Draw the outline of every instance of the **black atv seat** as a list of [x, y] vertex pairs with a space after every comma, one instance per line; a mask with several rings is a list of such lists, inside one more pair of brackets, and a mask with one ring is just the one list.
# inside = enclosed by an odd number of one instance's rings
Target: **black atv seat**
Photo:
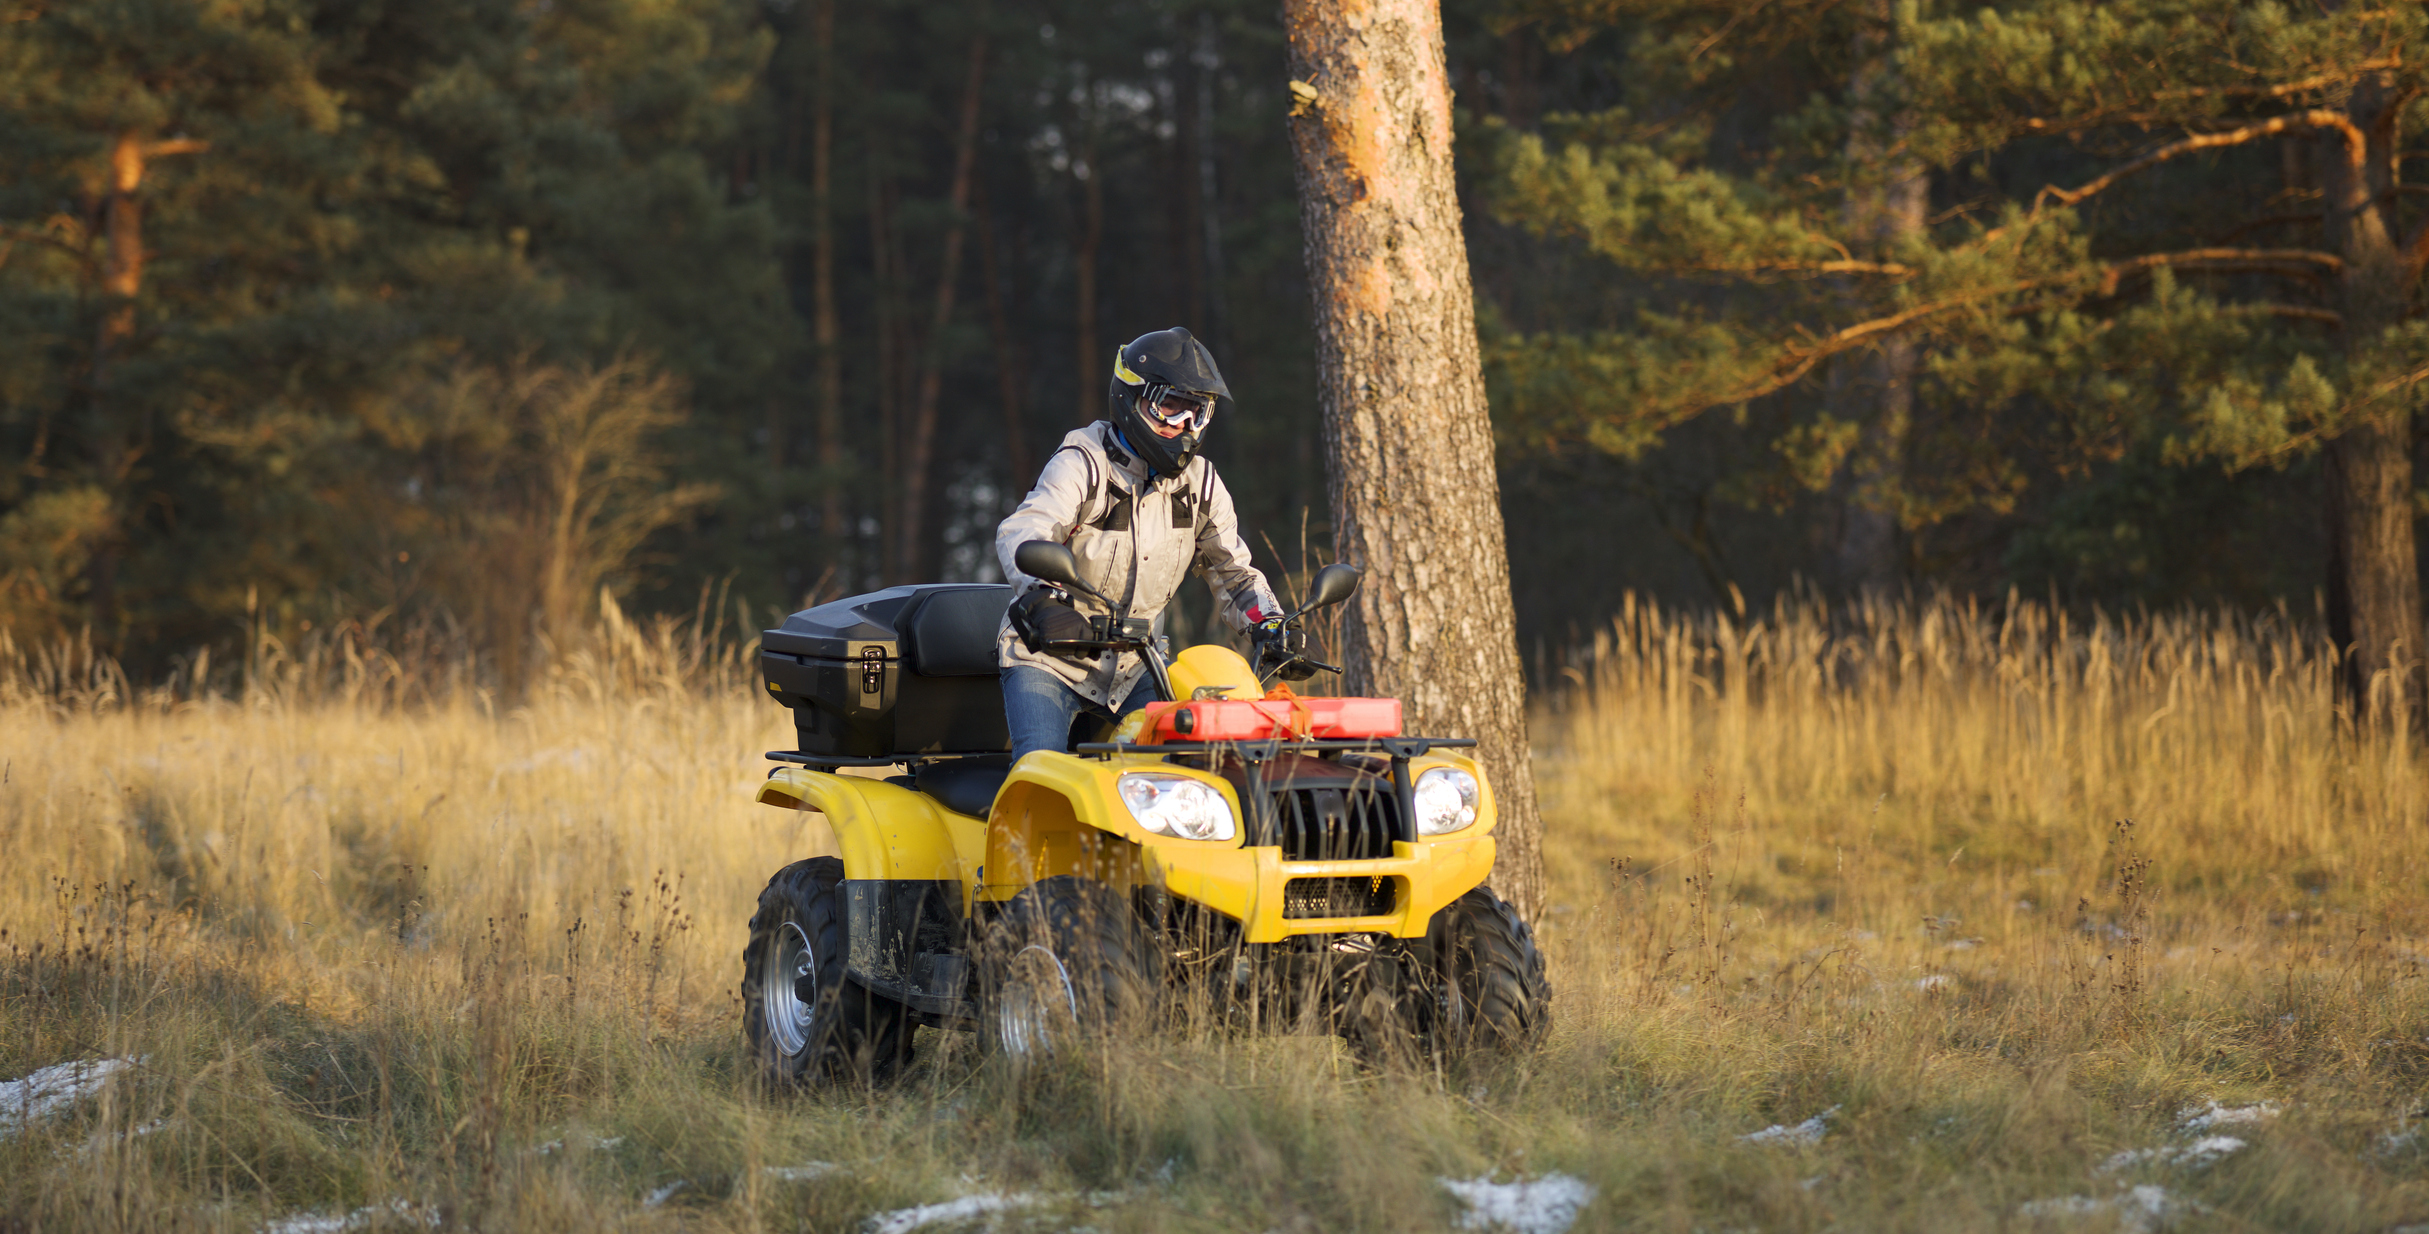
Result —
[[916, 607], [904, 632], [904, 656], [913, 671], [925, 677], [997, 677], [997, 639], [1013, 589], [1003, 586], [975, 586], [937, 590]]
[[938, 761], [922, 766], [912, 778], [917, 791], [927, 794], [953, 812], [983, 819], [1011, 769], [1012, 761], [1008, 755]]

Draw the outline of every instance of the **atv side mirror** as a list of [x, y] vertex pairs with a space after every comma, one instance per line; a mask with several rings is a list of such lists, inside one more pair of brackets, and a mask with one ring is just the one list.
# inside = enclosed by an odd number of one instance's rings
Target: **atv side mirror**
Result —
[[1308, 596], [1299, 611], [1303, 613], [1338, 603], [1348, 598], [1355, 590], [1361, 578], [1360, 571], [1354, 566], [1344, 563], [1335, 563], [1320, 570], [1312, 581]]
[[1016, 569], [1042, 581], [1070, 588], [1104, 601], [1101, 593], [1081, 580], [1076, 558], [1066, 546], [1051, 541], [1035, 540], [1022, 543], [1014, 551], [1014, 565]]

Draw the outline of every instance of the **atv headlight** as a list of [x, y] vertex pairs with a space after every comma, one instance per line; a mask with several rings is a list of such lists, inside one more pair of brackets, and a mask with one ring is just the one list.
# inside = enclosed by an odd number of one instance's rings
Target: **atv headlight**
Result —
[[1235, 817], [1221, 793], [1214, 786], [1190, 777], [1138, 772], [1121, 774], [1117, 791], [1134, 818], [1148, 830], [1174, 837], [1195, 840], [1231, 840], [1236, 834]]
[[1418, 835], [1423, 836], [1442, 835], [1466, 828], [1476, 821], [1479, 791], [1476, 779], [1467, 771], [1441, 766], [1422, 773], [1415, 783], [1414, 794]]

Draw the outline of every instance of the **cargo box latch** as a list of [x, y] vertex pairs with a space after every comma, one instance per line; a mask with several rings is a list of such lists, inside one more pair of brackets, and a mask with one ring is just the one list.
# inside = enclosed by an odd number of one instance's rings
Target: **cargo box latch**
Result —
[[885, 649], [881, 646], [872, 644], [863, 648], [862, 655], [861, 693], [869, 695], [882, 694], [885, 659]]

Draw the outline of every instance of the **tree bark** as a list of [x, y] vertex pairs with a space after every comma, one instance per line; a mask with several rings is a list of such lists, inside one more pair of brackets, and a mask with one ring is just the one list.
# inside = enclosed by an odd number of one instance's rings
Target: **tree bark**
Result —
[[1530, 918], [1542, 909], [1542, 854], [1491, 427], [1482, 380], [1471, 287], [1454, 181], [1450, 93], [1437, 0], [1286, 0], [1284, 15], [1295, 104], [1290, 124], [1311, 289], [1335, 551], [1366, 574], [1342, 621], [1349, 691], [1403, 698], [1411, 733], [1475, 737], [1500, 814], [1493, 886]]
[[986, 65], [987, 39], [982, 35], [975, 37], [970, 50], [956, 140], [954, 168], [948, 196], [953, 221], [948, 226], [910, 427], [901, 505], [898, 516], [905, 566], [911, 582], [933, 577], [926, 523], [946, 342], [954, 308], [967, 229], [980, 106]]
[[[817, 0], [813, 18], [817, 78], [813, 105], [812, 138], [813, 328], [818, 357], [817, 458], [821, 476], [820, 527], [829, 569], [843, 565], [849, 540], [843, 479], [842, 362], [839, 343], [840, 325], [835, 292], [836, 275], [832, 193], [835, 0]], [[851, 590], [847, 572], [845, 591]]]
[[895, 269], [891, 222], [893, 200], [882, 175], [876, 144], [870, 141], [869, 204], [870, 250], [873, 269], [879, 426], [880, 461], [876, 555], [880, 586], [901, 582], [896, 520], [889, 516], [899, 484], [899, 360], [895, 304]]
[[[2339, 541], [2329, 558], [2342, 576], [2329, 580], [2350, 625], [2349, 678], [2356, 715], [2382, 721], [2402, 719], [2419, 732], [2424, 695], [2423, 622], [2413, 505], [2412, 418], [2404, 399], [2390, 399], [2375, 407], [2362, 401], [2351, 424], [2327, 446], [2327, 526]], [[2366, 371], [2386, 332], [2402, 320], [2417, 276], [2405, 259], [2391, 215], [2395, 182], [2393, 112], [2403, 102], [2375, 81], [2356, 88], [2349, 108], [2355, 130], [2316, 137], [2328, 245], [2346, 261], [2339, 282], [2344, 341], [2357, 373]]]
[[1097, 288], [1098, 259], [1103, 235], [1103, 188], [1096, 161], [1099, 113], [1092, 97], [1084, 120], [1087, 136], [1080, 161], [1074, 167], [1080, 178], [1083, 198], [1081, 228], [1075, 248], [1075, 353], [1077, 392], [1077, 424], [1084, 426], [1107, 414], [1099, 394], [1111, 368], [1097, 348]]
[[1199, 223], [1203, 233], [1200, 248], [1205, 296], [1207, 339], [1217, 355], [1231, 355], [1225, 290], [1218, 169], [1216, 153], [1215, 90], [1222, 62], [1212, 12], [1201, 11], [1198, 18], [1197, 49], [1192, 58], [1195, 71], [1195, 143]]
[[[1835, 556], [1840, 585], [1852, 591], [1881, 591], [1896, 587], [1900, 575], [1898, 523], [1887, 507], [1903, 480], [1913, 414], [1913, 381], [1920, 364], [1920, 349], [1905, 335], [1893, 335], [1840, 365], [1833, 396], [1863, 427], [1839, 487], [1842, 518]], [[1900, 149], [1913, 116], [1897, 108], [1897, 71], [1893, 62], [1894, 18], [1889, 0], [1866, 0], [1856, 41], [1856, 70], [1850, 82], [1850, 130], [1847, 154], [1852, 171], [1843, 214], [1849, 244], [1872, 259], [1883, 260], [1924, 229], [1929, 183], [1927, 169]]]
[[1024, 492], [1033, 479], [1022, 406], [1023, 368], [1019, 347], [1008, 320], [1003, 276], [995, 241], [994, 218], [981, 185], [976, 196], [982, 272], [1005, 440], [1006, 495], [1016, 496]]
[[[101, 289], [107, 303], [96, 334], [91, 370], [91, 399], [97, 467], [111, 494], [115, 524], [126, 507], [126, 487], [145, 448], [132, 415], [111, 397], [110, 366], [137, 334], [136, 300], [141, 295], [146, 258], [143, 237], [142, 184], [151, 158], [202, 151], [207, 143], [189, 139], [150, 141], [133, 131], [118, 133], [111, 144], [109, 193], [103, 205], [107, 249], [102, 269]], [[109, 638], [118, 633], [117, 566], [123, 543], [115, 530], [98, 538], [86, 569], [94, 621]]]

